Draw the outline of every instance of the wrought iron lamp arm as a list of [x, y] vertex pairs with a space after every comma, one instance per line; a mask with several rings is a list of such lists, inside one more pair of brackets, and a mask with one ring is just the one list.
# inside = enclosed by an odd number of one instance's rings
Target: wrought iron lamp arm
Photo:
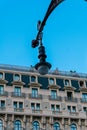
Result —
[[41, 24], [40, 28], [36, 37], [36, 40], [38, 40], [39, 35], [43, 30], [47, 20], [49, 16], [52, 12], [60, 3], [64, 1], [65, 0], [52, 0], [49, 6], [44, 18]]
[[44, 18], [42, 22], [41, 23], [40, 27], [37, 34], [36, 39], [34, 42], [36, 42], [36, 46], [33, 46], [33, 42], [32, 44], [33, 49], [34, 48], [38, 46], [40, 44], [38, 42], [40, 34], [41, 34], [43, 30], [45, 25], [48, 18], [52, 12], [60, 3], [64, 1], [65, 0], [51, 0], [51, 2], [48, 8]]

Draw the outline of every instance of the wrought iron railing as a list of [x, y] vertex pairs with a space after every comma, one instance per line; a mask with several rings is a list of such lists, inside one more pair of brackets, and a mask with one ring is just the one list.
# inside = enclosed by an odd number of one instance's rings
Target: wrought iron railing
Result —
[[62, 101], [62, 97], [61, 96], [57, 96], [53, 97], [54, 96], [49, 95], [49, 100], [53, 100]]
[[20, 93], [22, 92], [18, 93], [20, 92], [12, 92], [12, 97], [20, 97], [25, 98], [25, 93]]
[[65, 101], [74, 102], [78, 102], [78, 99], [77, 98], [69, 97], [65, 97]]
[[8, 96], [8, 92], [4, 91], [0, 91], [0, 96]]
[[29, 94], [29, 98], [41, 99], [42, 99], [42, 95], [38, 94], [33, 95], [35, 94]]

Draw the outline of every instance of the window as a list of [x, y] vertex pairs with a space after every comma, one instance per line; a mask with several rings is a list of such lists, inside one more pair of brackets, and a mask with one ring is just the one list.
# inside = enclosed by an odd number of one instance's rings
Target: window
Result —
[[52, 104], [51, 106], [51, 110], [54, 111], [55, 111], [55, 105]]
[[67, 106], [68, 112], [71, 112], [71, 106]]
[[65, 86], [69, 86], [70, 85], [69, 80], [65, 80]]
[[72, 112], [76, 112], [76, 107], [74, 106], [72, 106]]
[[0, 79], [3, 79], [3, 73], [0, 72]]
[[60, 106], [58, 105], [51, 104], [51, 110], [54, 111], [60, 111]]
[[76, 112], [76, 106], [67, 106], [68, 112]]
[[82, 101], [87, 102], [87, 93], [82, 93]]
[[52, 78], [49, 79], [49, 84], [54, 84], [54, 79]]
[[21, 88], [20, 87], [16, 87], [15, 86], [14, 91], [15, 96], [21, 96]]
[[72, 92], [67, 92], [67, 96], [68, 100], [72, 100]]
[[80, 87], [83, 87], [84, 86], [84, 82], [82, 81], [79, 82]]
[[77, 128], [75, 124], [71, 124], [70, 129], [71, 130], [77, 130]]
[[17, 81], [21, 80], [20, 79], [20, 75], [19, 74], [15, 74], [14, 76], [14, 80]]
[[35, 99], [38, 95], [38, 89], [36, 88], [32, 88], [32, 97], [35, 97]]
[[14, 130], [22, 130], [22, 126], [21, 121], [17, 120], [14, 122]]
[[40, 110], [40, 104], [38, 102], [36, 105], [36, 110]]
[[3, 122], [0, 118], [0, 130], [3, 130]]
[[23, 107], [23, 102], [14, 102], [13, 104], [15, 109], [16, 108], [22, 109]]
[[56, 105], [56, 111], [60, 111], [60, 106], [58, 105]]
[[36, 77], [35, 76], [31, 76], [31, 82], [36, 82]]
[[35, 110], [35, 103], [31, 103], [31, 109], [34, 110]]
[[83, 110], [86, 114], [87, 110], [87, 107], [83, 107]]
[[53, 130], [60, 130], [60, 127], [59, 122], [58, 124], [57, 122], [53, 124]]
[[33, 130], [40, 130], [40, 126], [38, 121], [34, 121], [32, 125], [33, 125]]
[[40, 103], [31, 103], [31, 109], [34, 110], [40, 110]]
[[0, 107], [4, 108], [5, 106], [5, 102], [6, 101], [2, 100], [0, 102]]
[[4, 93], [4, 86], [2, 85], [0, 85], [0, 95], [3, 95]]
[[51, 97], [52, 99], [56, 99], [57, 97], [57, 91], [55, 90], [51, 90]]

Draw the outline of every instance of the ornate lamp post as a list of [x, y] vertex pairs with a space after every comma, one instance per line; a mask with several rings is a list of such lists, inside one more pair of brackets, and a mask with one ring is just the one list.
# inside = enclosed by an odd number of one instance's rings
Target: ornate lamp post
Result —
[[51, 68], [51, 64], [47, 62], [46, 61], [46, 57], [47, 57], [45, 53], [45, 48], [42, 43], [42, 39], [43, 31], [44, 27], [49, 16], [52, 12], [60, 3], [64, 1], [65, 0], [51, 0], [51, 2], [46, 13], [44, 18], [42, 22], [40, 21], [38, 21], [38, 25], [37, 26], [38, 32], [35, 40], [32, 40], [32, 48], [37, 48], [35, 47], [39, 46], [38, 50], [39, 48], [39, 53], [38, 57], [40, 61], [38, 61], [40, 62], [35, 65], [35, 69], [38, 70], [39, 73], [43, 75], [47, 74], [50, 68]]
[[[38, 27], [37, 25], [38, 29], [38, 33], [37, 34], [36, 39], [32, 40], [32, 48], [37, 48], [35, 47], [39, 46], [38, 50], [39, 48], [39, 53], [38, 58], [40, 59], [39, 64], [38, 62], [35, 66], [35, 69], [38, 70], [39, 73], [43, 75], [47, 74], [50, 68], [51, 68], [51, 64], [47, 62], [46, 61], [46, 57], [47, 57], [45, 53], [45, 48], [42, 43], [42, 39], [43, 31], [45, 25], [48, 18], [52, 12], [58, 5], [64, 1], [65, 0], [51, 0], [51, 3], [50, 3], [44, 18], [42, 22], [40, 21], [38, 21]], [[87, 3], [87, 0], [85, 0], [86, 1]]]

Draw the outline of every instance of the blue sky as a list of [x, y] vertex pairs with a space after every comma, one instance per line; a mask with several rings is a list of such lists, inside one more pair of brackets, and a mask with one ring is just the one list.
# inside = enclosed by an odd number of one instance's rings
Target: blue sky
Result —
[[[58, 6], [52, 13], [47, 21], [46, 25], [43, 32], [43, 43], [46, 47], [47, 61], [51, 63], [52, 65], [52, 69], [53, 71], [56, 67], [60, 70], [67, 71], [73, 70], [78, 72], [87, 73], [87, 3], [83, 0], [66, 0]], [[31, 48], [31, 41], [36, 37], [37, 31], [37, 22], [38, 20], [42, 20], [44, 16], [49, 4], [51, 0], [0, 0], [0, 64], [7, 64], [25, 66], [35, 65], [38, 61], [38, 48], [35, 49]]]

